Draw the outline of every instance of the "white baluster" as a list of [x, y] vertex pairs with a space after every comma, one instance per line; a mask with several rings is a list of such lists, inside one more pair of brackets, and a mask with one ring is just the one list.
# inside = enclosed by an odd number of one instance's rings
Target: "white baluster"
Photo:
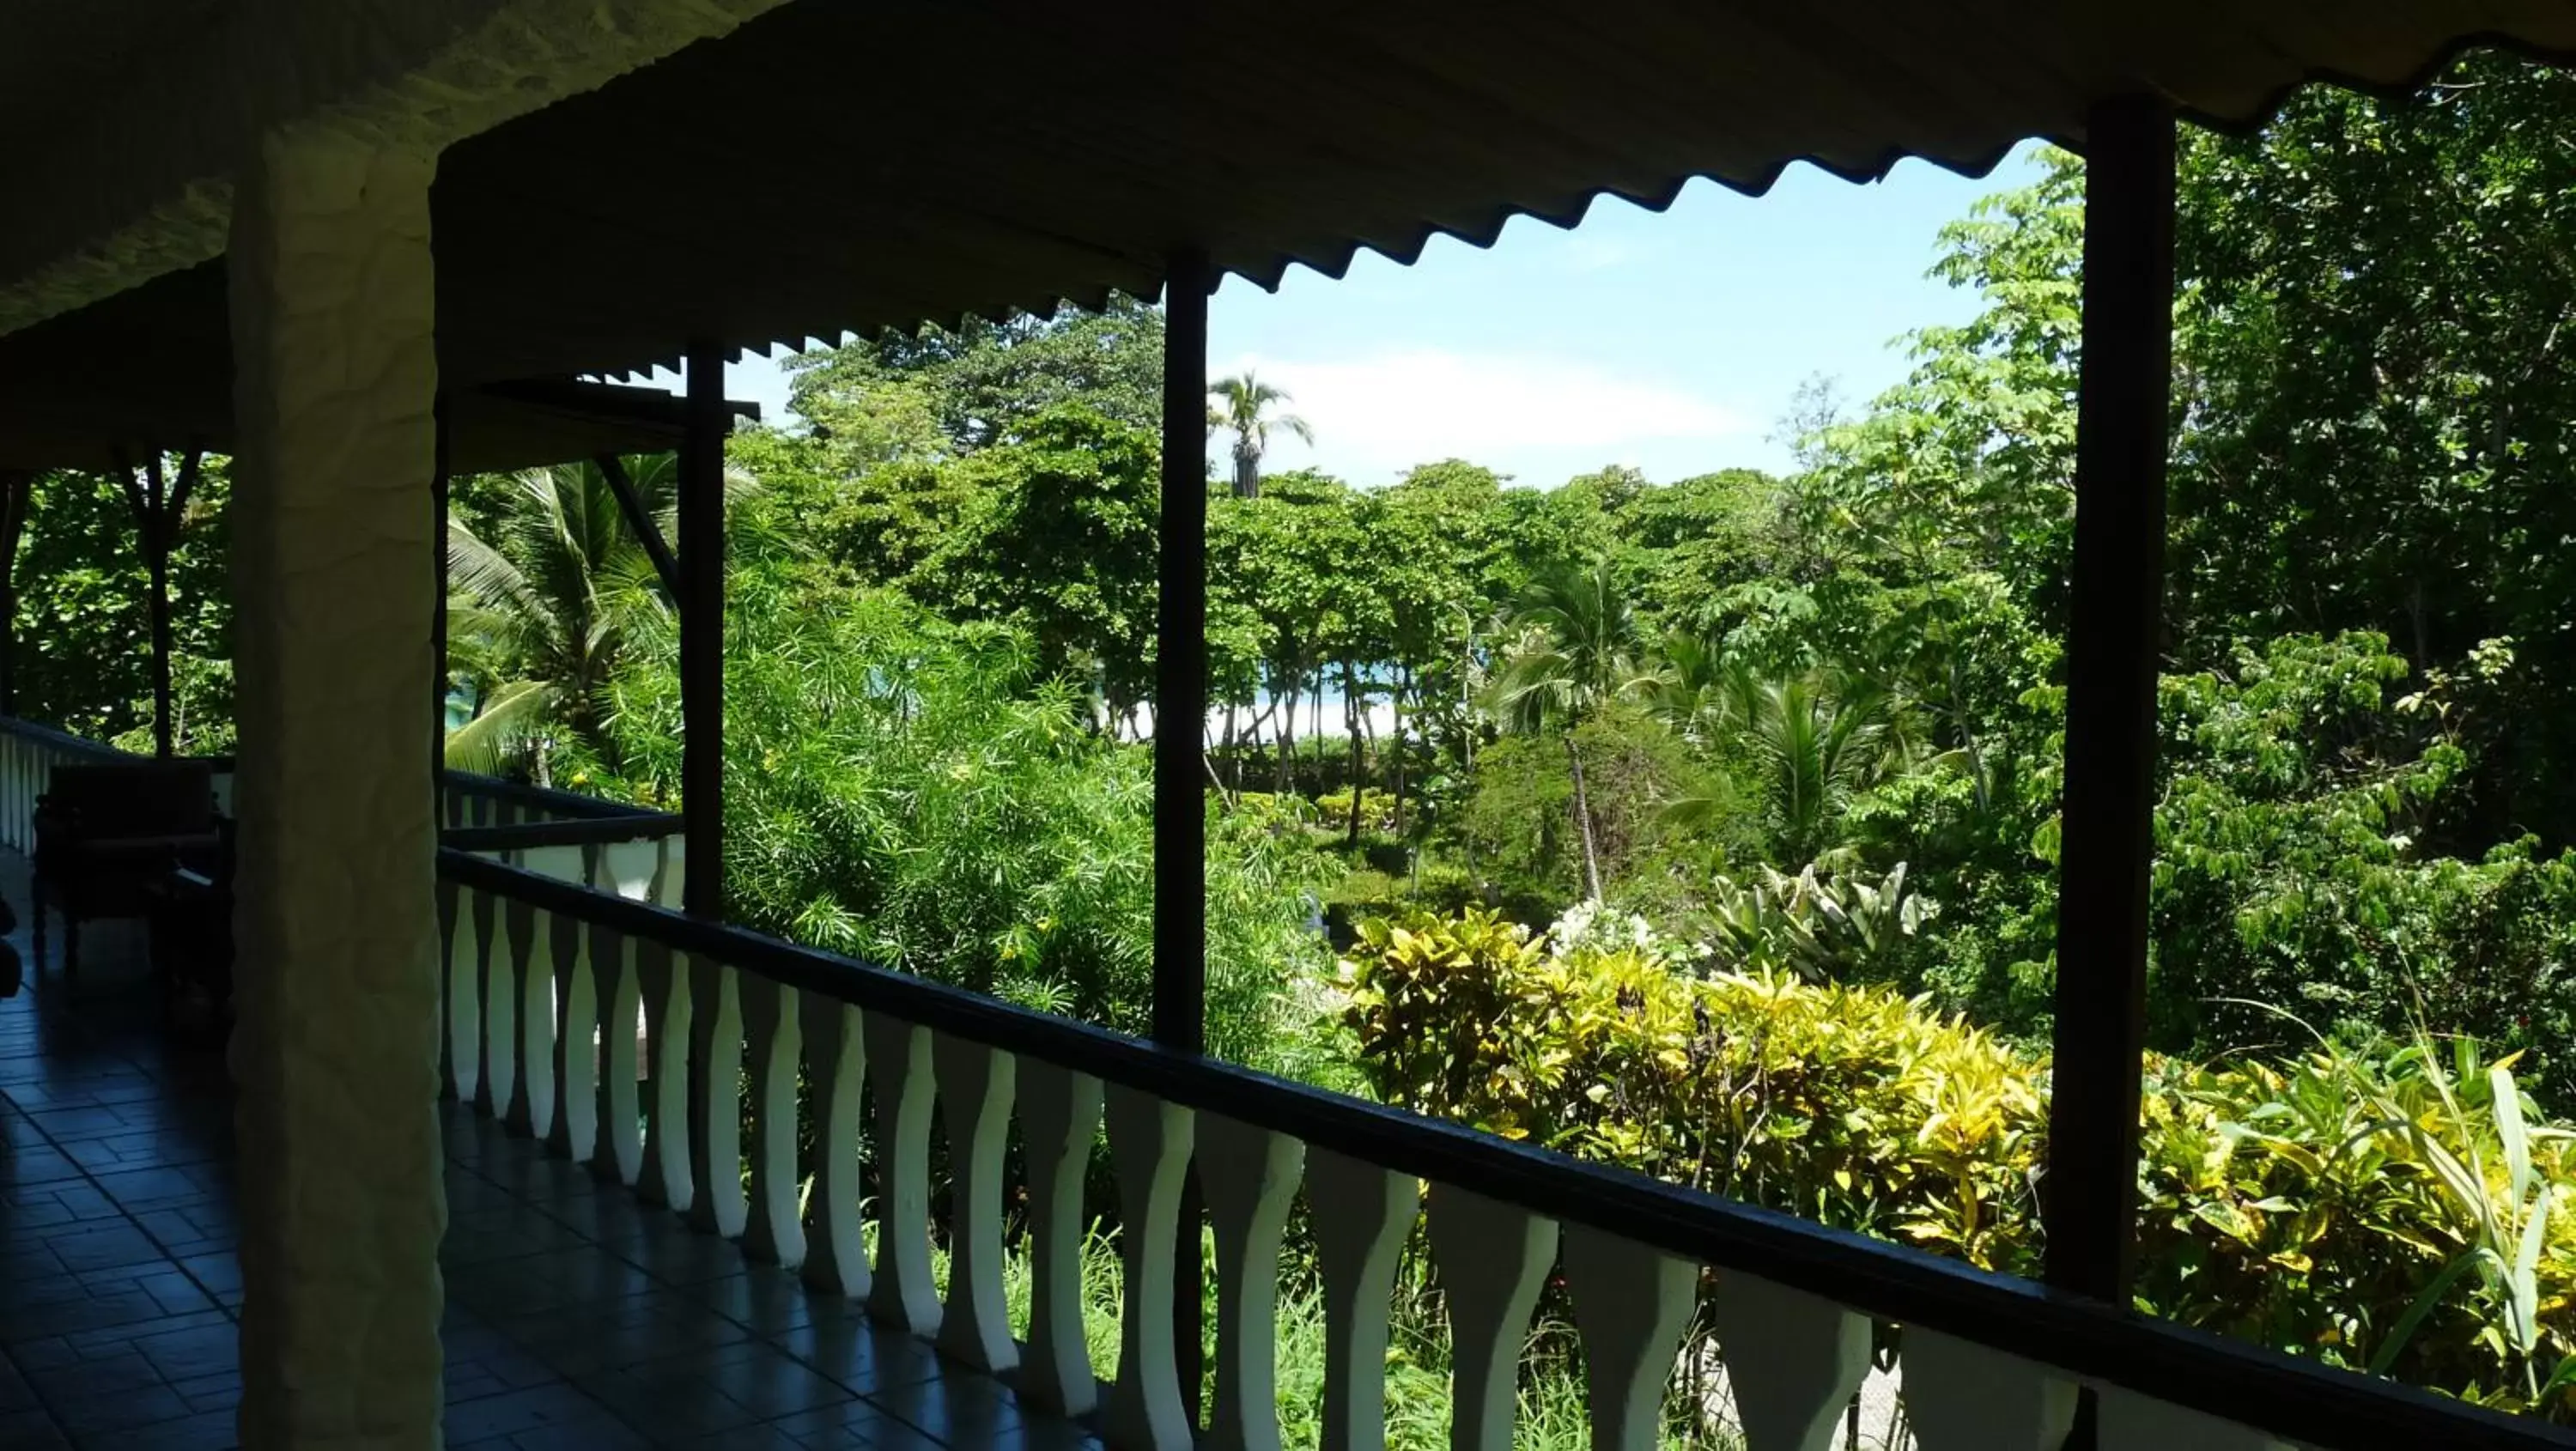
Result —
[[508, 903], [511, 1006], [515, 1029], [510, 1035], [512, 1077], [516, 1086], [503, 1119], [511, 1135], [544, 1137], [551, 1128], [554, 1104], [552, 1080], [554, 1010], [552, 913], [518, 902]]
[[1096, 1403], [1096, 1383], [1083, 1321], [1082, 1276], [1084, 1242], [1088, 1227], [1083, 1202], [1086, 1172], [1101, 1118], [1103, 1089], [1098, 1078], [1031, 1058], [1020, 1063], [1019, 1116], [1027, 1161], [1031, 1215], [1031, 1316], [1022, 1392], [1040, 1409], [1071, 1417], [1089, 1413]]
[[972, 1368], [994, 1372], [1009, 1370], [1019, 1363], [1005, 1300], [1001, 1192], [1017, 1061], [1005, 1051], [938, 1033], [932, 1039], [932, 1054], [953, 1182], [949, 1292], [941, 1313], [939, 1347]]
[[1304, 1167], [1305, 1145], [1294, 1138], [1207, 1113], [1197, 1125], [1199, 1178], [1213, 1230], [1217, 1280], [1217, 1376], [1208, 1439], [1210, 1451], [1280, 1451], [1276, 1381], [1276, 1311], [1279, 1253], [1287, 1216]]
[[1451, 1451], [1509, 1451], [1513, 1435], [1517, 1365], [1531, 1316], [1556, 1250], [1557, 1225], [1518, 1207], [1434, 1182], [1428, 1196], [1429, 1237], [1451, 1326], [1453, 1369]]
[[929, 1030], [873, 1011], [863, 1015], [868, 1076], [874, 1093], [879, 1176], [877, 1256], [868, 1308], [876, 1318], [920, 1336], [937, 1333], [940, 1311], [930, 1263], [928, 1142], [935, 1094]]
[[1122, 1451], [1189, 1451], [1195, 1439], [1181, 1391], [1174, 1339], [1175, 1288], [1198, 1294], [1198, 1286], [1174, 1286], [1181, 1203], [1194, 1142], [1193, 1112], [1137, 1089], [1111, 1084], [1105, 1093], [1109, 1141], [1121, 1206], [1123, 1289], [1121, 1360], [1106, 1412], [1105, 1437]]
[[1582, 1225], [1570, 1225], [1564, 1232], [1563, 1263], [1584, 1350], [1592, 1447], [1597, 1451], [1650, 1451], [1660, 1444], [1662, 1399], [1694, 1304], [1700, 1267], [1644, 1245]]
[[2098, 1451], [2289, 1451], [2288, 1445], [2267, 1433], [2110, 1386], [2098, 1386]]
[[[439, 920], [441, 964], [438, 1018], [440, 1098], [451, 1100], [459, 1098], [459, 1069], [455, 1049], [454, 1007], [456, 991], [457, 953], [461, 889], [456, 883], [442, 878], [436, 885], [436, 908]], [[6, 790], [5, 755], [9, 747], [8, 739], [0, 736], [0, 793]]]
[[804, 1227], [807, 1255], [801, 1270], [807, 1284], [853, 1299], [866, 1299], [872, 1285], [863, 1236], [863, 1184], [860, 1154], [862, 1098], [866, 1066], [865, 1037], [859, 1009], [824, 994], [805, 992], [801, 1010], [811, 1029], [804, 1034], [806, 1073], [811, 1086], [816, 1160]]
[[582, 1164], [594, 1158], [597, 1138], [597, 989], [589, 951], [590, 932], [587, 924], [569, 916], [556, 916], [553, 923], [554, 1009], [553, 1073], [554, 1109], [546, 1140], [550, 1153]]
[[2078, 1386], [2033, 1363], [1972, 1343], [1909, 1325], [1903, 1333], [1901, 1361], [1906, 1419], [1922, 1451], [2055, 1451], [2064, 1444], [2076, 1412]]
[[688, 967], [694, 999], [689, 1072], [689, 1154], [695, 1194], [684, 1217], [692, 1227], [727, 1238], [740, 1237], [747, 1221], [740, 1141], [740, 1085], [743, 1039], [737, 972], [730, 965], [691, 954]]
[[1833, 1302], [1731, 1270], [1720, 1275], [1710, 1311], [1748, 1451], [1824, 1451], [1870, 1363], [1871, 1320]]
[[523, 853], [519, 864], [528, 871], [558, 880], [576, 884], [584, 881], [586, 848], [577, 845], [536, 847], [528, 849]]
[[802, 1048], [798, 992], [769, 979], [749, 974], [740, 979], [739, 993], [749, 1052], [748, 1081], [755, 1096], [753, 1108], [755, 1140], [750, 1157], [750, 1211], [742, 1239], [746, 1257], [794, 1269], [803, 1262], [806, 1250], [798, 1209], [796, 1078]]
[[632, 961], [645, 1022], [645, 1048], [652, 1089], [645, 1106], [644, 1165], [635, 1187], [639, 1199], [685, 1211], [693, 1196], [688, 1139], [690, 1073], [688, 1055], [692, 1034], [693, 1001], [687, 964], [666, 945], [642, 937], [631, 941]]
[[628, 938], [609, 927], [590, 926], [587, 957], [595, 976], [599, 1026], [596, 1098], [598, 1133], [590, 1163], [599, 1178], [629, 1186], [637, 1185], [645, 1163], [638, 1086], [638, 1046], [641, 990]]
[[513, 900], [486, 893], [490, 916], [482, 925], [485, 944], [481, 966], [481, 1079], [476, 1101], [477, 1109], [506, 1124], [511, 1118], [518, 1094], [518, 1008], [523, 967], [521, 945], [523, 939], [517, 925], [531, 908]]
[[654, 879], [659, 867], [659, 843], [651, 840], [610, 843], [601, 851], [598, 869], [600, 888], [634, 901], [650, 901]]
[[686, 852], [684, 839], [677, 836], [664, 836], [654, 841], [656, 866], [648, 899], [657, 905], [676, 909], [682, 906], [686, 876]]
[[1418, 1179], [1321, 1149], [1311, 1150], [1307, 1169], [1308, 1197], [1325, 1300], [1326, 1364], [1320, 1451], [1383, 1451], [1386, 1353], [1393, 1286], [1404, 1243], [1420, 1210], [1421, 1188]]

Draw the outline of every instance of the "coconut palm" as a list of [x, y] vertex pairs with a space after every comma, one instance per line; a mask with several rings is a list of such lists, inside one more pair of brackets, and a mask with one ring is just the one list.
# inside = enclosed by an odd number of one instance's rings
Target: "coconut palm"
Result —
[[1234, 491], [1239, 498], [1259, 497], [1259, 464], [1267, 449], [1271, 429], [1278, 428], [1311, 445], [1315, 434], [1304, 420], [1292, 414], [1272, 413], [1273, 407], [1294, 401], [1288, 393], [1260, 381], [1249, 369], [1239, 376], [1221, 379], [1208, 385], [1208, 395], [1219, 402], [1208, 410], [1209, 430], [1226, 429], [1233, 433]]
[[[541, 780], [552, 741], [565, 736], [613, 760], [603, 718], [604, 693], [631, 633], [647, 616], [674, 608], [646, 549], [630, 527], [600, 466], [586, 461], [509, 475], [486, 540], [461, 520], [451, 520], [448, 534], [450, 667], [478, 699], [475, 716], [447, 735], [445, 758], [454, 768], [490, 770], [516, 754], [531, 752]], [[677, 465], [667, 453], [623, 461], [641, 505], [664, 539], [676, 539]], [[740, 477], [727, 477], [728, 494], [748, 486]]]
[[1493, 714], [1510, 729], [1529, 734], [1561, 728], [1568, 756], [1588, 893], [1597, 902], [1602, 896], [1596, 841], [1582, 764], [1574, 732], [1611, 700], [1639, 689], [1644, 682], [1635, 660], [1638, 629], [1633, 609], [1606, 554], [1587, 567], [1565, 567], [1541, 575], [1526, 588], [1509, 619], [1508, 632], [1516, 639], [1497, 674], [1490, 696]]

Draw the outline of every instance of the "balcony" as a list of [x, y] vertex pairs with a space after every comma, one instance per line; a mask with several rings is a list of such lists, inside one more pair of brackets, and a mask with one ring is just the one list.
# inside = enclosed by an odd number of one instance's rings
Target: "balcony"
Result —
[[[2104, 1449], [2570, 1445], [2563, 1433], [2132, 1316], [2038, 1286], [1022, 1010], [673, 911], [675, 819], [452, 776], [439, 867], [445, 955], [443, 1044], [445, 1437], [449, 1446], [996, 1447], [1272, 1451], [1280, 1445], [1275, 1312], [1283, 1234], [1301, 1207], [1327, 1306], [1323, 1451], [1383, 1447], [1390, 1287], [1407, 1246], [1427, 1250], [1442, 1288], [1453, 1352], [1450, 1445], [1496, 1451], [1512, 1444], [1518, 1372], [1541, 1293], [1560, 1282], [1583, 1346], [1592, 1443], [1639, 1451], [1663, 1440], [1659, 1407], [1693, 1314], [1713, 1327], [1731, 1391], [1730, 1430], [1749, 1451], [1813, 1451], [1850, 1444], [1848, 1411], [1886, 1329], [1900, 1326], [1901, 1444], [1927, 1451], [2054, 1451], [2090, 1389]], [[50, 966], [0, 1009], [0, 1123], [6, 1124], [9, 1282], [0, 1289], [0, 1442], [12, 1447], [218, 1447], [233, 1444], [240, 1304], [231, 1094], [220, 1057], [165, 1041], [132, 937], [105, 936], [75, 983]], [[1194, 1414], [1173, 1272], [1191, 1183], [1203, 1197], [1216, 1289], [1212, 1399]], [[16, 723], [0, 731], [0, 845], [22, 850], [45, 772], [105, 749]], [[1082, 1257], [1096, 1222], [1118, 1230], [1120, 1354], [1106, 1384], [1084, 1335]], [[24, 857], [0, 854], [0, 892], [27, 901]], [[799, 1151], [798, 1073], [810, 1082], [813, 1145]], [[1012, 1256], [1025, 1260], [1026, 1317], [1008, 1303]]]

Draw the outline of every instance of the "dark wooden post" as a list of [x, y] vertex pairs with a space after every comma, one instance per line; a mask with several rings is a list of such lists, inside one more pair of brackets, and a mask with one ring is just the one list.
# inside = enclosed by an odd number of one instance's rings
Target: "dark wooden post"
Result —
[[[1207, 321], [1212, 278], [1206, 252], [1185, 247], [1170, 254], [1166, 272], [1158, 584], [1157, 676], [1153, 703], [1155, 926], [1153, 1030], [1157, 1044], [1195, 1055], [1205, 1050], [1205, 810], [1202, 740], [1206, 721]], [[1193, 1425], [1198, 1422], [1202, 1363], [1201, 1244], [1202, 1202], [1193, 1170], [1184, 1194], [1176, 1246], [1175, 1341], [1182, 1394]]]
[[17, 709], [15, 693], [15, 613], [18, 597], [15, 567], [32, 492], [34, 472], [24, 470], [0, 471], [0, 716], [15, 716]]
[[2075, 524], [2068, 634], [2065, 752], [2049, 1158], [2043, 1189], [2049, 1283], [2116, 1304], [2127, 1304], [2133, 1269], [2156, 729], [2155, 714], [2164, 554], [2171, 356], [2175, 124], [2170, 108], [2154, 98], [2131, 97], [2097, 103], [2088, 119], [2086, 230], [2084, 239]]
[[687, 352], [687, 426], [679, 459], [678, 561], [685, 597], [678, 602], [683, 733], [682, 787], [686, 867], [682, 906], [691, 914], [714, 918], [723, 916], [723, 620], [725, 555], [724, 446], [730, 418], [724, 400], [724, 354], [718, 345], [698, 341]]

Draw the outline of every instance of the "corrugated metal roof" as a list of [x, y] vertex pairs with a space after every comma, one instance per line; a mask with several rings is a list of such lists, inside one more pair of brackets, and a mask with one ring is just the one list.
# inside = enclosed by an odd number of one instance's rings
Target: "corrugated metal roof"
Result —
[[[1271, 287], [1292, 264], [1339, 276], [1362, 247], [1410, 261], [1436, 233], [1486, 245], [1515, 214], [1571, 225], [1602, 194], [1661, 208], [1695, 177], [1757, 193], [1802, 158], [1849, 178], [1875, 177], [1906, 155], [1977, 173], [2031, 135], [2079, 146], [2090, 103], [2145, 89], [2222, 125], [2256, 120], [2302, 79], [2405, 88], [2469, 40], [2506, 41], [2538, 54], [2576, 54], [2576, 5], [2564, 0], [2163, 0], [2159, 3], [1843, 0], [1500, 0], [1341, 0], [1290, 8], [797, 0], [735, 32], [457, 146], [443, 159], [434, 208], [443, 375], [461, 381], [631, 370], [671, 359], [689, 336], [757, 346], [1158, 290], [1166, 247], [1200, 242], [1222, 269]], [[113, 303], [0, 341], [0, 390], [51, 355], [114, 364], [118, 347], [77, 340], [84, 326], [105, 336], [157, 309], [160, 362], [226, 378], [220, 291], [167, 280], [120, 323]]]

